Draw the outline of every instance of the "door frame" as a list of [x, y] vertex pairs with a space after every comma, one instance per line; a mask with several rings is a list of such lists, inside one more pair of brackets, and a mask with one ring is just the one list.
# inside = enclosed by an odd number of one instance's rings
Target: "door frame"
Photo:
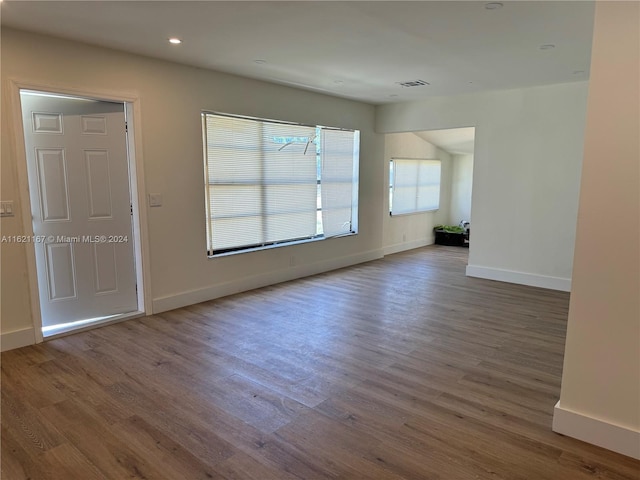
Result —
[[[20, 95], [20, 90], [31, 90], [98, 100], [123, 103], [127, 122], [127, 143], [131, 202], [133, 207], [132, 226], [134, 241], [134, 256], [136, 260], [136, 273], [138, 304], [138, 311], [127, 317], [140, 316], [152, 313], [152, 298], [150, 288], [150, 283], [148, 224], [146, 205], [146, 194], [141, 134], [141, 108], [139, 95], [133, 92], [109, 91], [69, 87], [52, 84], [37, 83], [15, 79], [9, 79], [10, 86], [10, 106], [15, 133], [14, 137], [17, 160], [18, 194], [20, 200], [24, 236], [33, 236], [32, 207], [29, 192], [29, 182], [24, 133], [22, 125], [22, 113]], [[38, 284], [35, 249], [35, 244], [29, 242], [26, 246], [27, 271], [32, 321], [36, 344], [43, 341], [41, 309]], [[78, 328], [75, 332], [92, 327], [90, 326]]]

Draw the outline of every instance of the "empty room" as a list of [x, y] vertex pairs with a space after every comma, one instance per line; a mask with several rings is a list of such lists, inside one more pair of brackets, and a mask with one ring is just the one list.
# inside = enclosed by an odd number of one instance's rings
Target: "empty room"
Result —
[[314, 1], [1, 1], [1, 8], [1, 415], [1, 477], [8, 480], [233, 479], [639, 479], [640, 467], [640, 2]]

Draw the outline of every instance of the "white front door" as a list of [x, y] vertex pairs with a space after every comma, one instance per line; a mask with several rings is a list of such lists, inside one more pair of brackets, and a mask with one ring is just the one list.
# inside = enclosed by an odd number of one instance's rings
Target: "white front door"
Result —
[[56, 332], [56, 327], [138, 311], [138, 306], [131, 210], [130, 182], [124, 104], [50, 95], [21, 91], [21, 99], [33, 225], [43, 332]]

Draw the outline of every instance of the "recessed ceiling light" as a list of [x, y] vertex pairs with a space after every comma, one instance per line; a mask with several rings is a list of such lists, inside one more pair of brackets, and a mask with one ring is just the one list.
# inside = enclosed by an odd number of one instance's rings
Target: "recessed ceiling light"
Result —
[[258, 59], [254, 60], [254, 63], [261, 65], [268, 63], [266, 61], [266, 60], [261, 59]]
[[394, 97], [398, 97], [398, 95], [396, 94], [392, 94], [388, 96], [393, 98]]
[[494, 10], [499, 9], [503, 7], [503, 3], [497, 2], [491, 2], [485, 4], [485, 9], [492, 10]]
[[182, 40], [176, 37], [172, 37], [168, 39], [169, 43], [174, 44], [181, 44], [182, 42]]
[[538, 47], [542, 50], [549, 50], [555, 48], [555, 45], [553, 44], [545, 44]]
[[341, 80], [334, 80], [334, 83], [338, 85], [342, 84], [345, 82]]
[[577, 75], [582, 74], [586, 72], [583, 70], [576, 70], [572, 72], [574, 73], [572, 74]]

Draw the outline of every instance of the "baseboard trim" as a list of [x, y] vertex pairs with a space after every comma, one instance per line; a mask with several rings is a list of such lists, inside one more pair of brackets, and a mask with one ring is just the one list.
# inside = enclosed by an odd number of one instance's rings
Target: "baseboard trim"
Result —
[[571, 292], [571, 279], [533, 274], [529, 273], [493, 268], [474, 265], [468, 265], [466, 268], [466, 274], [467, 276], [487, 279], [525, 285], [555, 290]]
[[426, 246], [434, 243], [434, 238], [428, 238], [409, 242], [404, 242], [384, 247], [383, 252], [385, 256], [393, 254]]
[[623, 426], [617, 425], [564, 408], [558, 402], [554, 409], [553, 424], [552, 428], [554, 432], [578, 439], [627, 456], [640, 460], [640, 432]]
[[2, 352], [19, 348], [30, 345], [34, 345], [36, 342], [34, 327], [30, 327], [10, 332], [0, 334], [0, 350]]
[[378, 259], [384, 257], [382, 248], [361, 253], [309, 264], [300, 265], [277, 271], [261, 274], [203, 288], [182, 292], [172, 295], [160, 297], [153, 300], [153, 313], [158, 313], [214, 299], [279, 283], [309, 276], [353, 265]]

